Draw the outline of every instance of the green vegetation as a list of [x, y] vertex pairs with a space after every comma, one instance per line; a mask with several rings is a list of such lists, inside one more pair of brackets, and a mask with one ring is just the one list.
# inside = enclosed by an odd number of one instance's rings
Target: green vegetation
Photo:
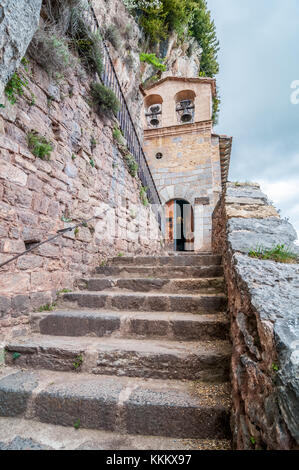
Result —
[[62, 221], [66, 223], [68, 223], [72, 222], [73, 219], [69, 217], [65, 214], [63, 214], [61, 218], [61, 222]]
[[82, 364], [83, 362], [83, 357], [82, 355], [78, 355], [77, 357], [76, 355], [75, 362], [74, 361], [73, 365], [76, 371]]
[[101, 44], [101, 37], [99, 33], [94, 33], [90, 32], [88, 28], [82, 26], [82, 28], [73, 42], [81, 59], [81, 62], [89, 72], [96, 72], [100, 77], [103, 70], [103, 64]]
[[91, 95], [95, 104], [98, 108], [100, 112], [107, 113], [111, 112], [116, 116], [120, 108], [120, 103], [115, 94], [112, 90], [98, 82], [93, 82], [91, 85]]
[[[217, 38], [215, 23], [211, 18], [211, 14], [207, 5], [207, 0], [156, 0], [152, 1], [142, 0], [125, 0], [126, 5], [142, 28], [149, 39], [151, 45], [156, 44], [168, 38], [172, 32], [176, 32], [178, 36], [178, 40], [188, 41], [188, 38], [194, 38], [203, 51], [201, 56], [200, 71], [200, 76], [205, 77], [215, 77], [219, 71], [218, 55], [219, 49], [219, 42]], [[213, 118], [215, 125], [217, 122], [220, 103], [218, 92], [213, 101]], [[188, 51], [188, 55], [192, 54], [192, 45]]]
[[95, 163], [93, 159], [90, 159], [89, 161], [90, 165], [94, 168], [95, 167]]
[[[5, 94], [7, 97], [9, 102], [13, 105], [16, 103], [17, 99], [18, 96], [22, 96], [24, 93], [24, 88], [28, 87], [28, 82], [25, 78], [21, 73], [15, 72], [10, 79], [7, 84], [5, 88]], [[3, 104], [1, 107], [5, 108], [4, 107]]]
[[116, 50], [119, 50], [121, 46], [121, 39], [119, 31], [115, 25], [111, 24], [105, 31], [105, 39], [107, 39], [112, 45]]
[[119, 252], [117, 255], [117, 257], [123, 257], [124, 255], [124, 253], [123, 252]]
[[218, 89], [217, 92], [216, 96], [213, 96], [212, 109], [212, 119], [214, 124], [216, 125], [218, 124], [220, 107], [221, 101], [220, 96], [219, 98]]
[[96, 147], [97, 146], [97, 142], [94, 137], [95, 136], [91, 136], [90, 143], [91, 148], [92, 152], [93, 152], [93, 151]]
[[254, 437], [252, 436], [251, 435], [250, 440], [251, 444], [255, 445], [256, 443], [256, 441]]
[[279, 370], [279, 368], [277, 364], [272, 364], [272, 369], [274, 372], [278, 372]]
[[137, 176], [138, 168], [139, 168], [137, 163], [134, 158], [132, 154], [128, 153], [128, 154], [124, 156], [125, 161], [128, 167], [129, 172], [131, 176], [135, 178]]
[[252, 250], [248, 253], [250, 257], [265, 260], [271, 260], [276, 262], [285, 263], [295, 263], [298, 259], [298, 255], [290, 251], [283, 245], [277, 245], [270, 249], [268, 249], [261, 247], [257, 247], [256, 250]]
[[36, 131], [33, 131], [27, 134], [27, 143], [29, 148], [33, 154], [34, 155], [39, 158], [44, 159], [47, 157], [48, 161], [49, 159], [50, 155], [53, 150], [53, 146], [51, 142], [50, 142], [43, 136], [39, 135]]
[[147, 187], [145, 187], [141, 186], [140, 191], [140, 199], [142, 203], [144, 206], [148, 206], [149, 204], [147, 196]]
[[71, 289], [64, 288], [56, 292], [56, 295], [59, 296], [62, 294], [71, 292]]
[[195, 0], [195, 2], [190, 28], [190, 35], [195, 38], [203, 50], [201, 58], [201, 69], [200, 76], [214, 77], [219, 71], [219, 66], [217, 58], [219, 50], [219, 42], [217, 38], [215, 23], [211, 18], [211, 14], [208, 9], [206, 0]]
[[145, 62], [151, 65], [155, 68], [161, 71], [166, 71], [167, 67], [166, 66], [163, 62], [163, 60], [161, 60], [153, 53], [141, 53], [140, 56], [140, 60], [141, 62]]
[[77, 431], [80, 427], [80, 419], [78, 419], [74, 424], [74, 427]]
[[38, 309], [38, 312], [51, 311], [53, 311], [56, 306], [56, 304], [54, 303], [52, 304], [46, 304], [42, 306]]
[[75, 60], [69, 48], [69, 41], [56, 27], [51, 24], [43, 24], [35, 34], [28, 49], [29, 55], [52, 76], [56, 78], [63, 77], [67, 71], [74, 65]]
[[120, 145], [123, 145], [124, 138], [121, 129], [120, 129], [116, 126], [114, 126], [113, 133], [113, 137], [116, 142]]
[[12, 355], [12, 359], [14, 360], [18, 359], [21, 355], [19, 352], [14, 352]]

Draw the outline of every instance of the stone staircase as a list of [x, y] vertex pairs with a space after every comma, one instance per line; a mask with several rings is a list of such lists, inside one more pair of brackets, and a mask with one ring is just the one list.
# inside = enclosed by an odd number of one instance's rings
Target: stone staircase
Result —
[[78, 291], [65, 293], [55, 311], [31, 314], [32, 332], [30, 336], [12, 339], [6, 347], [6, 366], [0, 374], [0, 416], [43, 423], [43, 426], [52, 425], [74, 427], [97, 430], [101, 433], [98, 440], [108, 448], [114, 445], [116, 450], [127, 447], [121, 439], [115, 440], [115, 435], [127, 438], [134, 434], [140, 448], [158, 449], [155, 436], [160, 436], [163, 449], [182, 448], [228, 448], [230, 437], [229, 423], [230, 411], [229, 365], [231, 352], [228, 337], [229, 324], [225, 312], [226, 308], [220, 256], [206, 254], [182, 254], [162, 257], [116, 257], [104, 266], [98, 267], [93, 277], [78, 281]]

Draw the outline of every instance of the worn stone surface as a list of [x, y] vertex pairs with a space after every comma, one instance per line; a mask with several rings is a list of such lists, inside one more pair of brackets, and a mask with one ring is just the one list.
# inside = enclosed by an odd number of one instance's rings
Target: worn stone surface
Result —
[[[270, 248], [278, 244], [284, 244], [295, 252], [296, 232], [288, 222], [277, 217], [259, 218], [262, 212], [255, 202], [262, 200], [265, 208], [271, 207], [267, 199], [260, 191], [258, 185], [236, 184], [228, 184], [226, 193], [218, 205], [213, 215], [214, 252], [223, 254], [224, 272], [228, 290], [228, 303], [231, 320], [231, 336], [233, 347], [231, 369], [233, 392], [232, 428], [235, 448], [240, 449], [262, 448], [267, 449], [296, 449], [299, 444], [299, 374], [298, 363], [299, 327], [298, 323], [299, 303], [299, 265], [278, 263], [271, 261], [250, 258], [247, 253], [258, 246]], [[242, 208], [241, 202], [250, 196], [251, 202], [247, 203], [247, 213], [251, 212], [253, 217], [249, 218], [240, 211], [237, 218], [229, 209], [233, 206]]]
[[[32, 418], [45, 423], [67, 426], [73, 426], [79, 419], [81, 428], [115, 431], [121, 434], [138, 434], [182, 438], [225, 439], [229, 437], [229, 411], [230, 403], [227, 384], [202, 384], [200, 394], [192, 391], [192, 383], [173, 380], [143, 379], [123, 377], [95, 376], [83, 374], [76, 375], [65, 372], [37, 371], [33, 373], [23, 372], [13, 373], [0, 380], [0, 393], [5, 395], [8, 402], [14, 400], [16, 405], [23, 404], [22, 408], [12, 416]], [[29, 386], [26, 397], [32, 397], [31, 402], [24, 402], [24, 387]], [[7, 412], [0, 407], [0, 416], [6, 416]], [[33, 389], [38, 385], [33, 398]]]
[[2, 0], [0, 8], [0, 98], [7, 82], [19, 65], [36, 30], [38, 25], [42, 0]]
[[170, 340], [225, 340], [228, 336], [229, 325], [226, 315], [219, 314], [203, 315], [194, 316], [193, 314], [175, 313], [168, 315], [163, 312], [156, 313], [152, 312], [141, 313], [139, 312], [104, 312], [100, 315], [95, 311], [65, 310], [41, 314], [36, 313], [31, 316], [33, 330], [45, 334], [59, 336], [95, 336], [99, 337], [106, 336], [134, 337], [139, 338], [166, 338]]
[[183, 451], [190, 450], [230, 450], [231, 446], [229, 440], [212, 440], [204, 439], [200, 440], [172, 438], [136, 435], [131, 435], [84, 429], [77, 430], [73, 427], [68, 427], [42, 423], [36, 421], [14, 418], [0, 418], [0, 449], [7, 450], [28, 450], [50, 449], [61, 450], [131, 450], [179, 450]]

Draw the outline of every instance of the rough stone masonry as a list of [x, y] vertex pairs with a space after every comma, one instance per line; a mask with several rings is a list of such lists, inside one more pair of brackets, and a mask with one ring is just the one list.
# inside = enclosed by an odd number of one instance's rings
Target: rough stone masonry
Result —
[[231, 368], [233, 395], [232, 428], [235, 449], [278, 449], [282, 450], [299, 448], [299, 326], [298, 322], [299, 304], [299, 264], [286, 264], [270, 261], [250, 258], [247, 253], [258, 246], [270, 248], [279, 244], [285, 244], [294, 252], [299, 251], [297, 246], [293, 244], [297, 237], [295, 230], [286, 220], [280, 219], [277, 212], [256, 184], [229, 183], [223, 196], [213, 214], [213, 247], [215, 252], [223, 255], [224, 270], [227, 285], [233, 350]]

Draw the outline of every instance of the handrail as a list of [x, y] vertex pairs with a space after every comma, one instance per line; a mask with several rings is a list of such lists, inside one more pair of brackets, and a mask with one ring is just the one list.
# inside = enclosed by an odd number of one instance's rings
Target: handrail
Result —
[[[60, 236], [64, 235], [66, 232], [74, 230], [79, 227], [81, 226], [85, 226], [87, 223], [95, 218], [95, 216], [83, 221], [76, 225], [71, 227], [67, 227], [63, 229], [58, 230], [55, 235], [43, 241], [38, 243], [24, 251], [24, 252], [20, 253], [0, 264], [0, 268], [26, 254], [37, 248], [42, 245], [51, 241], [52, 241]], [[108, 210], [106, 210], [103, 215], [105, 215]]]
[[[148, 200], [153, 205], [153, 209], [159, 221], [160, 217], [157, 207], [161, 205], [161, 200], [154, 181], [136, 129], [125, 97], [110, 55], [109, 50], [104, 40], [102, 40], [103, 46], [103, 61], [104, 69], [101, 78], [103, 84], [113, 90], [120, 102], [121, 106], [117, 114], [117, 117], [122, 131], [127, 142], [128, 148], [138, 165], [138, 175], [143, 185], [146, 189]], [[101, 29], [95, 13], [93, 6], [89, 0], [90, 12], [92, 13], [91, 26], [93, 31]]]

